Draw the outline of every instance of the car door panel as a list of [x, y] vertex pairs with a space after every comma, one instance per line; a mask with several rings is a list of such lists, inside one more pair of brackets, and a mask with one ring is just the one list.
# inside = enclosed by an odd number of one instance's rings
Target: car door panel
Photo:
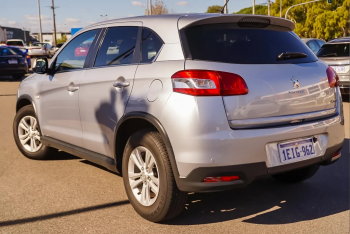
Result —
[[[133, 86], [133, 82], [138, 63], [135, 55], [139, 49], [139, 43], [137, 43], [137, 38], [140, 31], [138, 26], [142, 26], [141, 22], [133, 22], [127, 25], [122, 23], [108, 29], [106, 33], [95, 60], [95, 67], [86, 70], [80, 82], [80, 88], [79, 103], [81, 123], [83, 134], [82, 136], [83, 140], [84, 148], [113, 158], [114, 132], [118, 121], [123, 115]], [[128, 84], [124, 87], [114, 87], [116, 83]], [[134, 53], [130, 55], [127, 54], [132, 52]]]

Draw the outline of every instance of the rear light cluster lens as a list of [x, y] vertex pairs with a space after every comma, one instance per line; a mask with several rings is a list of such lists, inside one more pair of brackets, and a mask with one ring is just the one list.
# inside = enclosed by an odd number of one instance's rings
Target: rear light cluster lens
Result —
[[330, 67], [328, 67], [327, 71], [326, 71], [329, 83], [329, 86], [332, 87], [338, 87], [339, 85], [339, 78], [336, 72]]
[[173, 91], [176, 92], [196, 96], [220, 96], [243, 95], [248, 94], [248, 88], [243, 78], [236, 74], [218, 71], [198, 70], [184, 70], [175, 73], [172, 77]]
[[219, 177], [208, 177], [204, 178], [202, 182], [208, 183], [219, 182], [226, 182], [238, 180], [241, 178], [238, 176], [221, 176]]

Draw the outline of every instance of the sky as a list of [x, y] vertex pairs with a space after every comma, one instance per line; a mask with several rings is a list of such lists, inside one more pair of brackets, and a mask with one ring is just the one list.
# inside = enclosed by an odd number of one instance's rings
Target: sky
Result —
[[[146, 0], [130, 1], [132, 0], [55, 0], [54, 4], [58, 7], [55, 11], [56, 15], [56, 25], [57, 31], [70, 31], [71, 28], [84, 27], [93, 23], [109, 19], [121, 18], [135, 16], [144, 15], [146, 7]], [[23, 28], [32, 32], [39, 32], [38, 7], [38, 0], [0, 0], [0, 26]], [[202, 13], [206, 11], [208, 6], [213, 5], [223, 5], [225, 0], [162, 0], [173, 13]], [[40, 0], [42, 25], [43, 32], [53, 32], [53, 20], [52, 11], [50, 7], [52, 0]], [[230, 0], [228, 7], [230, 13], [238, 11], [243, 8], [252, 6], [253, 0]], [[256, 4], [266, 3], [268, 0], [255, 0]]]

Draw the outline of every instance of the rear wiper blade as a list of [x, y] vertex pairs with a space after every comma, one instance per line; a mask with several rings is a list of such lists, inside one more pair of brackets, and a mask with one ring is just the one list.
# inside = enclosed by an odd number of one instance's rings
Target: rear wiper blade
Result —
[[306, 56], [308, 55], [300, 52], [283, 52], [285, 53], [281, 53], [277, 58], [277, 60], [286, 60], [291, 59], [304, 58], [308, 57]]
[[319, 57], [326, 57], [337, 56], [337, 53], [332, 53], [328, 54], [322, 55]]

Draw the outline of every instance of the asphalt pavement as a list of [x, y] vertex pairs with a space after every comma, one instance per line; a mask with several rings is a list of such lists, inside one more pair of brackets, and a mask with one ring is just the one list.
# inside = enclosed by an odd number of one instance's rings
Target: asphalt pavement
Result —
[[177, 218], [162, 224], [156, 224], [146, 221], [137, 214], [129, 203], [123, 185], [123, 181], [121, 177], [94, 164], [61, 151], [55, 159], [46, 161], [36, 161], [25, 158], [18, 150], [12, 137], [12, 122], [15, 115], [16, 94], [19, 83], [8, 77], [0, 77], [0, 233], [160, 233], [322, 233], [349, 233], [349, 99], [344, 104], [346, 119], [346, 139], [340, 160], [331, 166], [321, 168], [314, 177], [302, 183], [289, 185], [280, 183], [271, 178], [261, 178], [245, 188], [226, 192], [202, 194], [190, 194], [184, 212]]

